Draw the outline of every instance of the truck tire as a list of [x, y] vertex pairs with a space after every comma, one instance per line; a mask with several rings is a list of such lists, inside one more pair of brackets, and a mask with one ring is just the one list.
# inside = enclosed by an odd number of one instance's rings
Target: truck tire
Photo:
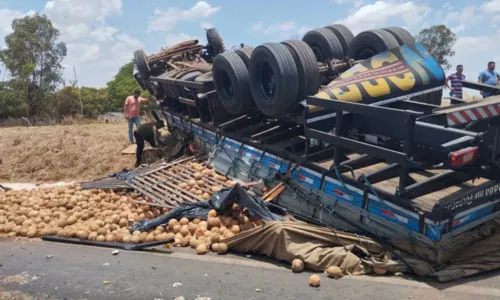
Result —
[[137, 68], [138, 71], [141, 77], [144, 81], [148, 80], [151, 74], [151, 72], [145, 52], [142, 50], [136, 50], [134, 53], [134, 58]]
[[235, 50], [235, 53], [237, 53], [243, 61], [246, 67], [249, 68], [250, 58], [254, 48], [249, 46], [243, 46], [245, 47]]
[[307, 96], [312, 95], [317, 93], [320, 87], [321, 80], [316, 58], [312, 50], [305, 42], [298, 40], [290, 40], [282, 42], [289, 50], [293, 57], [297, 67], [299, 83], [298, 101], [304, 100]]
[[367, 59], [379, 53], [395, 48], [400, 47], [397, 41], [392, 35], [385, 31], [381, 30], [369, 30], [359, 33], [353, 40], [348, 50], [348, 57], [355, 60], [362, 60]]
[[213, 82], [213, 73], [211, 72], [207, 72], [195, 78], [195, 82], [199, 82], [204, 83]]
[[391, 34], [397, 41], [400, 46], [405, 45], [410, 45], [415, 44], [415, 40], [413, 36], [405, 29], [400, 27], [388, 27], [381, 29]]
[[[174, 85], [170, 84], [166, 84], [166, 93], [168, 97], [175, 99], [177, 99], [177, 93]], [[176, 75], [178, 72], [178, 70], [172, 70], [167, 73], [166, 77], [173, 79], [174, 79]]]
[[299, 78], [296, 64], [292, 55], [285, 45], [277, 43], [266, 43], [255, 48], [252, 54], [250, 62], [250, 85], [252, 94], [256, 104], [261, 112], [269, 116], [275, 117], [285, 113], [296, 104], [299, 88]]
[[350, 44], [354, 38], [354, 36], [352, 32], [345, 26], [340, 24], [333, 24], [335, 25], [331, 25], [324, 27], [327, 29], [333, 32], [338, 39], [342, 47], [343, 51], [343, 55], [346, 56], [349, 48]]
[[[198, 76], [202, 75], [202, 73], [198, 71], [192, 70], [194, 71], [191, 71], [181, 77], [180, 80], [187, 81], [194, 81]], [[185, 94], [190, 91], [188, 90], [190, 89], [180, 86], [175, 86], [177, 90], [178, 97], [185, 97]]]
[[342, 46], [340, 42], [333, 32], [327, 29], [323, 28], [312, 30], [306, 33], [302, 39], [306, 43], [310, 46], [313, 51], [318, 62], [324, 62], [327, 60], [334, 58], [340, 59], [344, 57]]
[[233, 52], [227, 52], [219, 55], [215, 57], [212, 69], [213, 80], [219, 101], [229, 113], [235, 115], [244, 113], [251, 109], [253, 105], [252, 95], [250, 91], [250, 83], [248, 70], [240, 56]]
[[215, 28], [211, 28], [206, 31], [206, 37], [209, 45], [212, 51], [212, 53], [214, 57], [219, 54], [223, 52], [224, 50], [223, 40], [218, 32]]

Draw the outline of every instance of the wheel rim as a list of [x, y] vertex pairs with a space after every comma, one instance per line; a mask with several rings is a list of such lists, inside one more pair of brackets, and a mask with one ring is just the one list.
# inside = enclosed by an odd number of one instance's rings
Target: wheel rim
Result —
[[324, 60], [323, 54], [321, 50], [318, 46], [315, 46], [311, 47], [311, 48], [315, 56], [317, 61], [321, 62], [325, 61]]
[[219, 71], [218, 74], [219, 80], [217, 81], [221, 83], [221, 88], [223, 93], [226, 97], [225, 98], [230, 102], [232, 102], [233, 94], [233, 90], [231, 82], [229, 75], [225, 72], [223, 71]]
[[369, 58], [377, 54], [377, 53], [374, 49], [370, 48], [365, 48], [358, 52], [357, 58], [361, 60], [364, 60]]
[[259, 73], [259, 85], [261, 90], [261, 94], [264, 95], [264, 99], [269, 102], [271, 101], [274, 96], [274, 95], [276, 88], [275, 76], [273, 72], [272, 68], [270, 64], [266, 62], [260, 63], [258, 75]]

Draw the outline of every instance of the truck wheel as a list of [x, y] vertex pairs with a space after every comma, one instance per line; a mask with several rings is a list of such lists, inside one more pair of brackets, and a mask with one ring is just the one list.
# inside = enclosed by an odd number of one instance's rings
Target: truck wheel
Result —
[[[166, 92], [168, 97], [175, 99], [177, 99], [177, 93], [174, 85], [170, 84], [166, 84]], [[179, 70], [172, 70], [166, 74], [166, 77], [169, 78], [174, 79], [178, 71]]]
[[296, 64], [292, 55], [285, 45], [276, 43], [266, 43], [255, 48], [252, 54], [250, 62], [250, 85], [252, 94], [256, 104], [262, 113], [274, 117], [287, 112], [296, 102], [299, 89], [299, 78]]
[[249, 72], [240, 56], [233, 52], [227, 52], [219, 55], [215, 57], [212, 69], [213, 80], [219, 101], [229, 113], [235, 115], [244, 113], [250, 109], [253, 105], [252, 95], [250, 89]]
[[[180, 80], [187, 81], [194, 81], [198, 76], [202, 75], [202, 73], [198, 71], [191, 71], [181, 77]], [[177, 90], [177, 93], [178, 97], [183, 97], [185, 98], [186, 93], [190, 92], [190, 89], [185, 87], [177, 86], [175, 86]]]
[[206, 37], [209, 45], [212, 51], [212, 54], [214, 57], [219, 54], [223, 52], [224, 50], [223, 40], [218, 32], [215, 28], [211, 28], [206, 31]]
[[151, 72], [145, 52], [142, 50], [136, 50], [134, 53], [134, 58], [137, 68], [137, 69], [143, 80], [148, 80], [151, 74]]
[[248, 70], [249, 67], [250, 59], [250, 58], [254, 48], [249, 46], [243, 46], [245, 47], [235, 50], [235, 53], [238, 54], [243, 61]]
[[354, 36], [352, 32], [345, 26], [340, 24], [333, 24], [335, 25], [331, 25], [324, 27], [327, 29], [333, 32], [338, 39], [342, 47], [343, 51], [343, 55], [346, 56], [350, 44], [354, 38]]
[[302, 39], [306, 43], [310, 46], [313, 51], [318, 62], [324, 62], [329, 59], [335, 58], [340, 59], [344, 57], [342, 46], [339, 40], [331, 30], [323, 28], [312, 30], [306, 33]]
[[320, 75], [315, 55], [310, 47], [305, 42], [298, 40], [291, 40], [282, 42], [289, 50], [293, 57], [297, 67], [299, 83], [298, 101], [304, 100], [307, 96], [312, 95], [317, 93], [320, 87]]
[[211, 72], [207, 72], [195, 78], [195, 82], [200, 82], [204, 83], [213, 82], [213, 73]]
[[397, 41], [392, 35], [385, 31], [381, 30], [369, 30], [359, 33], [353, 40], [348, 50], [348, 57], [355, 60], [362, 60], [367, 59], [379, 53], [395, 48], [400, 47]]
[[415, 44], [415, 40], [413, 36], [406, 30], [404, 28], [398, 27], [389, 27], [381, 29], [391, 34], [397, 41], [400, 46], [405, 45], [410, 45]]

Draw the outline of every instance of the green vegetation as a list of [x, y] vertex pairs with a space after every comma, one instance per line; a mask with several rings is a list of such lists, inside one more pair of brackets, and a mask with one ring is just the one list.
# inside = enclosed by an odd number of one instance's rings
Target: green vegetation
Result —
[[[60, 33], [52, 24], [47, 16], [35, 14], [14, 20], [12, 24], [13, 32], [5, 37], [5, 49], [0, 50], [0, 59], [9, 75], [8, 81], [0, 82], [0, 121], [10, 118], [15, 119], [26, 118], [31, 121], [48, 120], [52, 122], [61, 122], [64, 117], [75, 116], [82, 116], [86, 118], [95, 118], [102, 113], [122, 111], [125, 98], [136, 88], [140, 88], [133, 77], [133, 65], [132, 61], [121, 67], [114, 79], [107, 83], [106, 87], [100, 88], [78, 87], [76, 82], [71, 82], [68, 86], [62, 76], [63, 68], [61, 63], [67, 54], [67, 49], [64, 42], [58, 41]], [[150, 96], [146, 91], [143, 96]]]

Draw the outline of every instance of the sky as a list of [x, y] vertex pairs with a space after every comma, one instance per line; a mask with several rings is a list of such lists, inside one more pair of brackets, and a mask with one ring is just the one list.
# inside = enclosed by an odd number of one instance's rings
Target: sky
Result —
[[67, 81], [74, 79], [73, 66], [80, 86], [102, 87], [116, 75], [119, 67], [130, 61], [135, 50], [143, 48], [150, 55], [162, 48], [187, 39], [196, 38], [206, 44], [204, 28], [216, 27], [224, 40], [226, 46], [237, 45], [244, 43], [255, 47], [265, 42], [277, 42], [288, 39], [300, 39], [308, 30], [338, 23], [346, 25], [356, 34], [362, 31], [390, 26], [402, 26], [415, 36], [421, 29], [443, 23], [454, 31], [458, 38], [454, 48], [456, 54], [451, 60], [453, 70], [457, 64], [464, 64], [464, 73], [469, 80], [475, 80], [489, 60], [500, 61], [500, 52], [497, 47], [500, 43], [500, 0], [420, 0], [416, 1], [394, 0], [271, 0], [207, 0], [203, 1], [167, 0], [0, 0], [0, 47], [4, 47], [4, 37], [12, 31], [11, 26], [12, 20], [35, 12], [48, 15], [57, 29], [61, 32], [60, 40], [66, 43], [69, 52], [63, 63], [65, 69], [64, 76]]

